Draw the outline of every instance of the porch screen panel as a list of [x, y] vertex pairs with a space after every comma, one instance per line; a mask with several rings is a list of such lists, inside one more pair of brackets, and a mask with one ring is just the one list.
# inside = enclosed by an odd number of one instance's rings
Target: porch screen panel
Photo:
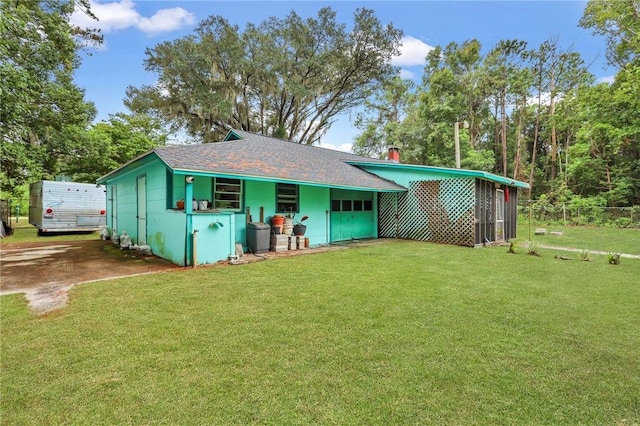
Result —
[[494, 198], [495, 188], [493, 183], [480, 179], [476, 179], [476, 211], [475, 236], [474, 240], [476, 245], [488, 243], [495, 241], [495, 226], [494, 203]]
[[517, 221], [517, 217], [518, 195], [516, 187], [509, 187], [509, 200], [505, 202], [505, 240], [516, 238]]

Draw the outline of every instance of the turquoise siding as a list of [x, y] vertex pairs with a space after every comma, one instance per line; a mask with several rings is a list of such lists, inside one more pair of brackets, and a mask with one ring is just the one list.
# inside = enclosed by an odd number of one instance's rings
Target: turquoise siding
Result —
[[[310, 218], [302, 223], [308, 227], [305, 236], [310, 240], [310, 245], [321, 245], [329, 242], [329, 223], [330, 192], [329, 188], [300, 185], [299, 190], [299, 209], [293, 221], [298, 222], [305, 214]], [[260, 208], [263, 208], [264, 223], [269, 223], [271, 218], [276, 212], [276, 184], [272, 182], [258, 181], [245, 181], [245, 207], [250, 208], [251, 221], [258, 222], [260, 218]], [[238, 224], [236, 236], [237, 240], [246, 246], [246, 214], [236, 215]]]
[[[390, 180], [404, 187], [408, 188], [411, 181], [430, 181], [446, 179], [455, 179], [457, 176], [444, 176], [440, 173], [430, 172], [432, 171], [405, 169], [397, 169], [386, 167], [377, 167], [372, 165], [368, 165], [362, 168], [385, 179]], [[463, 179], [463, 176], [458, 177]]]
[[331, 222], [330, 221], [330, 189], [326, 187], [321, 187], [301, 186], [299, 195], [300, 203], [300, 211], [296, 216], [296, 220], [300, 219], [305, 215], [310, 216], [303, 224], [307, 226], [305, 236], [309, 239], [310, 245], [320, 245], [329, 243]]
[[[111, 176], [105, 183], [111, 195], [111, 187], [117, 186], [117, 200], [107, 205], [107, 226], [111, 227], [111, 209], [117, 209], [118, 235], [125, 231], [131, 236], [133, 243], [138, 243], [137, 194], [136, 182], [138, 177], [146, 176], [146, 242], [155, 254], [181, 266], [191, 265], [195, 254], [197, 264], [207, 264], [225, 260], [235, 252], [235, 244], [240, 242], [246, 250], [246, 236], [247, 208], [252, 221], [259, 222], [261, 207], [263, 212], [263, 220], [267, 223], [275, 213], [276, 189], [274, 182], [258, 181], [244, 181], [242, 212], [192, 211], [190, 203], [185, 203], [185, 209], [177, 209], [177, 201], [191, 198], [212, 200], [212, 175], [196, 175], [193, 184], [186, 183], [185, 178], [188, 174], [184, 172], [170, 173], [162, 162], [154, 155], [131, 164], [117, 174]], [[306, 214], [310, 218], [303, 223], [307, 226], [306, 236], [312, 245], [327, 244], [330, 240], [330, 188], [311, 186], [299, 186], [299, 211], [296, 215], [296, 221]]]
[[[137, 194], [136, 181], [139, 176], [146, 176], [146, 235], [147, 245], [151, 246], [153, 253], [168, 260], [180, 265], [185, 265], [185, 243], [186, 216], [176, 211], [167, 209], [166, 167], [158, 160], [153, 158], [137, 163], [137, 167], [130, 167], [125, 171], [107, 182], [108, 188], [116, 184], [118, 198], [112, 203], [108, 203], [107, 209], [117, 208], [118, 227], [117, 234], [121, 236], [124, 230], [130, 235], [133, 243], [137, 243], [139, 239], [137, 219]], [[112, 228], [111, 219], [112, 215], [108, 212], [108, 226]]]
[[232, 213], [195, 213], [191, 216], [192, 220], [192, 228], [196, 237], [196, 254], [197, 264], [205, 264], [214, 263], [221, 260], [226, 260], [228, 256], [235, 253], [235, 240], [229, 237], [234, 234], [234, 230], [236, 227], [236, 216]]

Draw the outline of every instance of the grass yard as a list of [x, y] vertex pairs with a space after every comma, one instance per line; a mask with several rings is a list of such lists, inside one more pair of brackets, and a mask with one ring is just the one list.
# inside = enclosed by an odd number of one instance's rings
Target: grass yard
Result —
[[380, 424], [631, 425], [640, 423], [640, 260], [625, 259], [618, 265], [608, 265], [604, 256], [593, 256], [591, 262], [556, 260], [553, 251], [542, 249], [540, 257], [530, 256], [521, 248], [515, 256], [502, 247], [474, 249], [407, 241], [386, 243], [244, 265], [205, 268], [82, 285], [72, 289], [70, 306], [46, 317], [32, 316], [20, 294], [0, 298], [2, 424]]
[[99, 238], [99, 233], [97, 232], [53, 233], [41, 236], [38, 236], [38, 229], [30, 224], [28, 222], [28, 218], [21, 218], [20, 222], [11, 224], [14, 229], [13, 234], [0, 239], [0, 246], [4, 243], [42, 242], [44, 243], [54, 241], [72, 241], [93, 239], [94, 240]]
[[[621, 253], [640, 255], [640, 229], [628, 228], [606, 227], [568, 226], [539, 225], [532, 224], [530, 232], [532, 239], [540, 244], [581, 249], [592, 251], [614, 252]], [[518, 239], [523, 242], [529, 240], [529, 226], [528, 222], [520, 222], [517, 229], [518, 233]], [[543, 228], [547, 229], [547, 235], [534, 235], [536, 228]], [[548, 234], [552, 231], [560, 231], [564, 233], [560, 236]]]

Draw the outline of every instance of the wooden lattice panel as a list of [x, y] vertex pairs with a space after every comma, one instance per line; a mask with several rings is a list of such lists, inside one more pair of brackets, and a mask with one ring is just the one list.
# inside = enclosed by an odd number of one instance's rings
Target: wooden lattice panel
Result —
[[394, 193], [381, 193], [379, 196], [379, 209], [378, 213], [379, 229], [379, 236], [386, 238], [397, 238], [397, 218], [396, 214], [397, 210], [397, 202], [398, 194]]
[[[423, 181], [411, 182], [408, 192], [397, 195], [391, 194], [385, 194], [380, 199], [380, 236], [394, 236], [400, 238], [468, 246], [473, 246], [474, 240], [474, 209], [475, 205], [474, 180], [470, 179], [449, 179], [437, 181]], [[397, 209], [395, 202], [397, 196]]]

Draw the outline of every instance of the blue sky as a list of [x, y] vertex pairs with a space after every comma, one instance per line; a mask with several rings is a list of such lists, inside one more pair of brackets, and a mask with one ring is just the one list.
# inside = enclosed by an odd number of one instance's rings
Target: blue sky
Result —
[[[247, 22], [258, 24], [270, 16], [284, 17], [294, 9], [301, 17], [315, 16], [321, 7], [329, 6], [336, 11], [338, 20], [350, 24], [355, 8], [364, 7], [373, 9], [383, 24], [390, 23], [404, 32], [402, 55], [393, 61], [400, 67], [403, 76], [420, 81], [425, 57], [431, 47], [475, 38], [481, 41], [485, 53], [500, 40], [517, 38], [528, 42], [530, 48], [536, 48], [544, 41], [555, 37], [563, 49], [571, 47], [582, 55], [591, 72], [601, 81], [610, 81], [617, 70], [606, 66], [604, 39], [577, 26], [587, 1], [542, 0], [530, 1], [429, 1], [244, 1], [92, 0], [92, 9], [101, 21], [89, 21], [83, 14], [74, 14], [71, 21], [81, 25], [102, 28], [105, 44], [97, 49], [89, 49], [90, 55], [82, 54], [82, 64], [76, 72], [76, 83], [86, 91], [85, 98], [95, 104], [98, 110], [97, 121], [108, 119], [110, 113], [127, 112], [122, 102], [126, 87], [155, 83], [156, 76], [145, 71], [143, 65], [145, 49], [164, 41], [175, 39], [190, 33], [200, 21], [211, 15], [220, 15], [243, 30]], [[330, 148], [349, 150], [354, 137], [359, 131], [353, 125], [355, 111], [341, 116], [321, 141], [321, 145]]]

